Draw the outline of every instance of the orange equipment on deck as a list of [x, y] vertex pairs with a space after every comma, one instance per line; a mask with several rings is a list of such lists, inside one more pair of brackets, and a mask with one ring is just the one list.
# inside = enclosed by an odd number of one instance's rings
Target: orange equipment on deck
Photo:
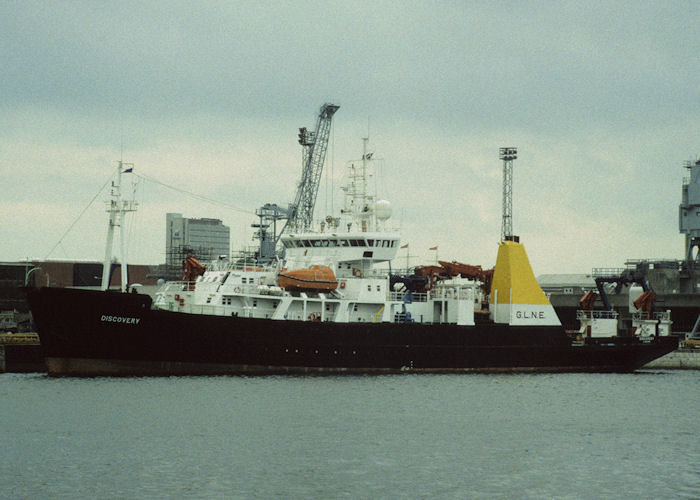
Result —
[[185, 259], [183, 264], [183, 268], [185, 272], [183, 279], [185, 281], [190, 282], [190, 290], [194, 290], [194, 281], [200, 276], [204, 274], [206, 267], [202, 264], [192, 255], [187, 255], [186, 259]]
[[590, 290], [586, 291], [579, 301], [579, 305], [582, 310], [592, 310], [594, 306], [595, 301], [597, 297], [596, 293]]
[[455, 261], [450, 262], [444, 261], [438, 261], [440, 265], [424, 265], [415, 267], [415, 275], [422, 277], [427, 278], [427, 282], [425, 286], [425, 290], [431, 290], [440, 280], [453, 278], [458, 276], [464, 278], [481, 281], [481, 287], [486, 296], [490, 291], [491, 283], [493, 276], [494, 269], [483, 270], [481, 266], [476, 266], [462, 263]]
[[494, 269], [483, 270], [481, 266], [476, 266], [462, 263], [455, 261], [450, 262], [442, 261], [438, 261], [440, 265], [444, 268], [449, 276], [450, 277], [461, 276], [459, 277], [480, 281], [482, 284], [482, 289], [485, 294], [489, 294], [494, 271]]
[[334, 274], [330, 267], [322, 265], [313, 265], [306, 269], [298, 269], [278, 274], [278, 280], [279, 286], [288, 291], [305, 291], [328, 292], [334, 290], [338, 287], [338, 283]]
[[440, 266], [430, 265], [423, 265], [415, 267], [414, 271], [416, 275], [425, 278], [427, 278], [427, 282], [425, 286], [425, 290], [431, 290], [437, 283], [441, 279], [445, 279], [448, 277], [444, 268]]
[[658, 295], [650, 291], [645, 291], [634, 301], [634, 305], [637, 309], [650, 314], [653, 309], [653, 305]]

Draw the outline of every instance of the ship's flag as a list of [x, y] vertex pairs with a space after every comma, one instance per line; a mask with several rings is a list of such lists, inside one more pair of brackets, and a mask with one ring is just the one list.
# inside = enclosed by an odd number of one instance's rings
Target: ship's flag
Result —
[[429, 248], [429, 250], [433, 251], [437, 251], [438, 250], [438, 246], [433, 247]]
[[409, 248], [407, 247], [410, 245], [406, 244], [400, 247], [401, 249], [405, 248]]

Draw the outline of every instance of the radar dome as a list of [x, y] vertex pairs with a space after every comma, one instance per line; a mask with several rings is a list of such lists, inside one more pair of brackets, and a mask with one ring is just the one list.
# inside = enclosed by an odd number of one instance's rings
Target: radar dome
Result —
[[375, 205], [375, 213], [378, 220], [384, 221], [390, 218], [392, 214], [392, 207], [390, 202], [386, 200], [378, 200]]

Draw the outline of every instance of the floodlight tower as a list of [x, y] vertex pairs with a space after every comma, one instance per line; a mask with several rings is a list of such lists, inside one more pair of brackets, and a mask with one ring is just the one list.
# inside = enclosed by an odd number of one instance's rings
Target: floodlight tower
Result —
[[501, 147], [499, 157], [503, 162], [503, 215], [502, 222], [501, 241], [517, 241], [517, 237], [513, 236], [512, 217], [512, 192], [513, 160], [517, 159], [517, 147]]

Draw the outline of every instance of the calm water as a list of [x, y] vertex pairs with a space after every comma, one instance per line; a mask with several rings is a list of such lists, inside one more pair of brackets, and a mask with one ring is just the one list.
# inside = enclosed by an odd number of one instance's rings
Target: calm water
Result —
[[629, 375], [566, 374], [548, 375], [423, 375], [328, 377], [241, 377], [94, 379], [50, 379], [43, 375], [0, 374], [0, 497], [5, 498], [343, 498], [700, 498], [700, 371], [647, 371]]

